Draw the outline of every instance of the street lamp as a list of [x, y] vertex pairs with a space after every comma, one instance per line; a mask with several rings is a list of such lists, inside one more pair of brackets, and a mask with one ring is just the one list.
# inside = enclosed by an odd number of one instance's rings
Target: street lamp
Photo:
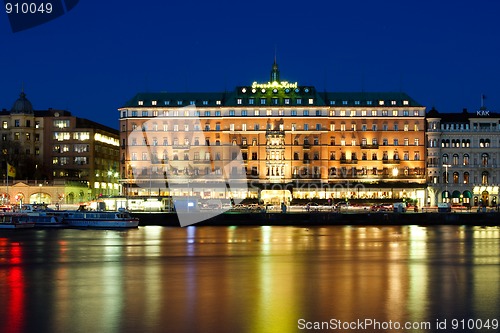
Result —
[[448, 195], [448, 177], [449, 179], [448, 171], [448, 167], [451, 167], [451, 165], [447, 164], [442, 165], [445, 167], [445, 189], [446, 197], [446, 201], [447, 203], [449, 198]]
[[110, 190], [111, 182], [111, 178], [113, 174], [113, 173], [110, 169], [107, 173], [108, 177], [108, 182], [107, 186], [108, 190], [108, 196], [110, 196]]

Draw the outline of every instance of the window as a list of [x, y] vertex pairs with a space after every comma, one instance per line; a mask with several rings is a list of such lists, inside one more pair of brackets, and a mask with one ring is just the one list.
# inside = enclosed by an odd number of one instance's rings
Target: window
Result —
[[297, 98], [296, 100], [296, 104], [299, 105], [303, 104], [302, 103], [302, 99], [301, 98]]
[[209, 117], [211, 114], [211, 112], [209, 111], [205, 111], [204, 114], [204, 116]]
[[465, 166], [469, 165], [469, 156], [468, 154], [464, 154], [463, 157], [463, 165]]
[[409, 144], [409, 139], [408, 138], [404, 138], [404, 146], [408, 146]]
[[254, 110], [254, 116], [259, 116], [260, 115], [260, 111], [258, 110]]
[[237, 104], [240, 105], [242, 104], [242, 99], [240, 98], [237, 99]]
[[217, 110], [219, 111], [215, 111], [215, 116], [219, 116], [220, 118], [221, 114], [221, 111]]
[[409, 110], [403, 110], [403, 116], [409, 116]]
[[483, 167], [488, 166], [489, 155], [487, 153], [483, 153], [481, 156], [482, 164]]
[[3, 129], [7, 129], [8, 127], [8, 122], [7, 121], [3, 121], [2, 123], [2, 127]]
[[316, 128], [315, 126], [316, 130], [319, 130], [317, 131], [321, 130], [321, 124], [316, 124]]
[[263, 105], [267, 104], [266, 103], [266, 98], [261, 98], [260, 100], [260, 104]]
[[303, 116], [309, 116], [309, 110], [303, 110]]
[[292, 116], [296, 116], [297, 115], [297, 111], [295, 110], [291, 110], [291, 114]]
[[247, 116], [247, 110], [242, 110], [241, 112], [241, 116]]
[[393, 145], [395, 146], [399, 145], [399, 140], [395, 138], [394, 140], [393, 138]]
[[248, 103], [250, 105], [254, 105], [255, 103], [255, 99], [253, 98], [249, 98]]
[[70, 120], [64, 120], [56, 119], [58, 120], [53, 120], [53, 127], [58, 128], [66, 128], [70, 127]]
[[14, 127], [20, 127], [20, 120], [18, 119], [17, 118], [14, 122]]
[[376, 124], [372, 124], [372, 131], [377, 131], [377, 125]]
[[377, 116], [378, 112], [377, 114], [377, 110], [372, 110], [371, 112], [371, 116]]
[[304, 131], [308, 131], [309, 129], [309, 125], [307, 124], [302, 125], [304, 126]]
[[235, 116], [235, 110], [229, 110], [229, 116]]
[[459, 156], [458, 154], [454, 154], [453, 157], [453, 159], [452, 164], [456, 166], [459, 164]]
[[315, 104], [314, 103], [314, 99], [310, 98], [308, 100], [309, 105]]
[[408, 131], [409, 129], [409, 124], [404, 124], [404, 131]]

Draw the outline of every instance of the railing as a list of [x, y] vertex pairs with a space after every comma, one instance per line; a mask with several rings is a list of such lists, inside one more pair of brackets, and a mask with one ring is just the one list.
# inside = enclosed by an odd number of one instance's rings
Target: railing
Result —
[[400, 159], [383, 159], [383, 164], [400, 164]]
[[379, 148], [379, 144], [362, 144], [360, 145], [361, 149], [377, 149]]
[[357, 164], [358, 162], [358, 160], [356, 159], [351, 160], [347, 159], [341, 159], [340, 162], [340, 164]]

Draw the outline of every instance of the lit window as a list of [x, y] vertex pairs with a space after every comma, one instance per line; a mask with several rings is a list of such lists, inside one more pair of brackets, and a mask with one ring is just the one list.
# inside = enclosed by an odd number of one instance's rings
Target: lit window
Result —
[[237, 99], [237, 104], [240, 105], [242, 104], [242, 99], [240, 98]]
[[398, 115], [398, 111], [397, 110], [393, 110], [392, 112], [392, 116], [393, 116], [397, 117]]
[[391, 103], [391, 105], [396, 105], [396, 101], [394, 100], [392, 100]]
[[345, 117], [346, 113], [346, 111], [345, 110], [341, 110], [340, 112], [340, 116]]
[[384, 105], [384, 101], [383, 100], [379, 100], [379, 105]]
[[371, 116], [377, 116], [377, 111], [376, 110], [372, 110], [371, 112]]
[[290, 99], [289, 98], [285, 98], [284, 100], [284, 104], [287, 105], [291, 104], [290, 103]]
[[404, 124], [404, 131], [408, 131], [409, 129], [409, 125], [408, 124]]
[[267, 111], [266, 109], [266, 115], [268, 116], [272, 116], [272, 110], [268, 109]]
[[310, 105], [314, 104], [314, 99], [310, 98], [308, 101], [308, 102]]
[[144, 101], [140, 100], [138, 102], [139, 107], [140, 105], [141, 107], [144, 103]]
[[419, 116], [419, 111], [418, 110], [414, 110], [413, 114], [415, 115], [413, 116]]
[[409, 105], [409, 101], [407, 100], [403, 100], [403, 105]]
[[219, 100], [217, 100], [216, 103], [216, 105], [221, 105], [221, 101]]
[[153, 106], [156, 106], [157, 105], [157, 101], [155, 100], [153, 100], [152, 103]]
[[260, 115], [260, 111], [258, 110], [254, 110], [254, 116], [259, 116]]
[[368, 116], [367, 115], [367, 111], [366, 110], [362, 110], [361, 112], [361, 116], [364, 117]]
[[357, 116], [356, 115], [356, 111], [355, 110], [351, 110], [350, 112], [350, 116], [353, 117]]

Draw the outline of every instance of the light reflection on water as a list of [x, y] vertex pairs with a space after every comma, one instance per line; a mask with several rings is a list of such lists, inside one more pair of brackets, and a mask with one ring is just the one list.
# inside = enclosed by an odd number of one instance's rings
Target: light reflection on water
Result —
[[125, 231], [67, 230], [0, 231], [0, 332], [294, 332], [298, 332], [298, 320], [327, 321], [333, 318], [345, 321], [372, 319], [383, 321], [414, 322], [459, 319], [500, 319], [500, 228], [438, 227], [272, 227], [191, 227], [184, 228], [148, 227]]

